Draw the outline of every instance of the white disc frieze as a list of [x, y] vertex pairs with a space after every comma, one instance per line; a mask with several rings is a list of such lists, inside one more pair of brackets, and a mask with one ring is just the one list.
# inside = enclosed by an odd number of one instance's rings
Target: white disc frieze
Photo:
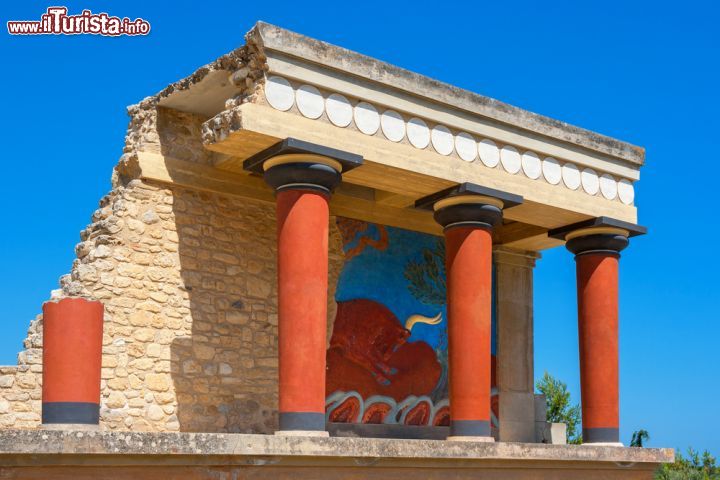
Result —
[[532, 179], [536, 179], [539, 178], [542, 172], [541, 161], [538, 155], [532, 151], [528, 151], [523, 153], [521, 161], [523, 171], [526, 176]]
[[634, 186], [629, 180], [625, 179], [621, 179], [618, 183], [618, 195], [622, 203], [630, 205], [634, 202]]
[[542, 170], [543, 176], [547, 182], [553, 185], [557, 185], [561, 181], [562, 177], [562, 170], [559, 161], [551, 157], [546, 157], [542, 162]]
[[414, 117], [407, 122], [407, 137], [411, 144], [417, 148], [422, 149], [426, 148], [430, 142], [430, 131], [426, 123], [421, 119]]
[[342, 95], [335, 93], [329, 95], [325, 103], [326, 112], [330, 121], [335, 125], [341, 127], [347, 127], [352, 122], [353, 114], [353, 109], [348, 99]]
[[599, 178], [597, 174], [594, 170], [590, 168], [582, 169], [581, 176], [581, 183], [584, 191], [591, 195], [596, 195], [599, 190]]
[[382, 131], [386, 138], [394, 142], [399, 142], [405, 137], [405, 123], [402, 116], [398, 112], [391, 110], [386, 110], [381, 116], [381, 125]]
[[451, 131], [446, 127], [442, 125], [437, 125], [432, 129], [431, 136], [432, 145], [437, 152], [443, 155], [449, 155], [452, 153], [454, 146], [454, 140]]
[[295, 100], [301, 114], [306, 117], [312, 119], [316, 119], [320, 117], [324, 110], [325, 104], [323, 96], [316, 87], [309, 85], [302, 85], [297, 90], [295, 94], [296, 98]]
[[283, 111], [287, 111], [293, 106], [295, 99], [294, 91], [289, 81], [284, 78], [276, 76], [272, 76], [267, 79], [265, 86], [265, 96], [269, 104], [275, 109]]
[[608, 174], [604, 174], [599, 178], [600, 190], [601, 194], [608, 200], [614, 200], [617, 196], [617, 189], [618, 191], [617, 183], [614, 178], [614, 177]]
[[455, 148], [458, 154], [462, 160], [469, 162], [473, 161], [477, 156], [477, 146], [475, 141], [473, 137], [469, 134], [465, 132], [460, 132], [455, 138]]
[[521, 167], [521, 157], [517, 149], [511, 146], [507, 145], [501, 149], [500, 154], [500, 160], [503, 167], [506, 171], [510, 173], [515, 174], [519, 172]]
[[484, 139], [478, 143], [478, 152], [481, 160], [484, 165], [488, 167], [493, 168], [497, 166], [500, 160], [500, 153], [498, 147], [492, 140]]
[[380, 126], [380, 118], [378, 113], [374, 106], [366, 102], [359, 102], [354, 109], [354, 119], [356, 125], [361, 132], [371, 136], [376, 133]]
[[577, 166], [571, 163], [567, 163], [562, 166], [562, 178], [565, 185], [572, 190], [575, 190], [579, 188], [581, 183], [580, 172]]

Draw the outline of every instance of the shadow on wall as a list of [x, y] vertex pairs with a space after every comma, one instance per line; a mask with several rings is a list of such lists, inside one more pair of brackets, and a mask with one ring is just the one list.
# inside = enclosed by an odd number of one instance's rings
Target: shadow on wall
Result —
[[[174, 189], [173, 208], [178, 236], [181, 288], [188, 293], [191, 319], [190, 336], [178, 336], [171, 344], [171, 372], [177, 400], [177, 416], [181, 431], [196, 432], [228, 432], [269, 434], [277, 430], [277, 384], [278, 374], [277, 341], [278, 330], [276, 272], [276, 222], [274, 205], [240, 198], [233, 198], [178, 188]], [[332, 335], [332, 326], [336, 311], [335, 290], [344, 261], [340, 232], [330, 218], [327, 339]]]
[[171, 372], [177, 399], [177, 415], [181, 432], [218, 432], [271, 433], [277, 427], [277, 324], [275, 274], [275, 229], [274, 208], [270, 205], [175, 188], [173, 204], [179, 242], [179, 258], [183, 287], [188, 293], [192, 319], [191, 336], [177, 337], [171, 345]]

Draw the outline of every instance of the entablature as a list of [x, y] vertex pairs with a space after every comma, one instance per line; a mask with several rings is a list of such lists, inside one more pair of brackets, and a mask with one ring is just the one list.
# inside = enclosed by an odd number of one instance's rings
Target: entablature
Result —
[[[364, 164], [344, 174], [340, 197], [347, 191], [349, 202], [358, 199], [354, 209], [368, 208], [375, 213], [392, 208], [411, 217], [418, 214], [413, 206], [416, 200], [466, 182], [523, 196], [525, 203], [505, 210], [505, 221], [514, 236], [532, 232], [533, 242], [517, 246], [532, 249], [550, 248], [563, 242], [547, 236], [547, 231], [598, 217], [608, 217], [637, 224], [634, 183], [644, 162], [644, 149], [491, 99], [335, 46], [261, 22], [247, 35], [246, 63], [215, 62], [221, 66], [164, 96], [157, 104], [203, 115], [203, 146], [214, 154], [214, 169], [238, 176], [257, 175], [243, 170], [243, 163], [250, 157], [290, 137], [363, 156]], [[220, 106], [222, 95], [235, 95]], [[227, 82], [218, 80], [226, 74]]]

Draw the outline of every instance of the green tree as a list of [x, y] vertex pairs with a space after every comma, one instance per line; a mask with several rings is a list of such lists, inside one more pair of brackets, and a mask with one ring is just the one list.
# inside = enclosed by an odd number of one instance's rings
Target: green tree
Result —
[[632, 434], [632, 438], [630, 443], [630, 447], [643, 447], [643, 443], [649, 440], [650, 438], [649, 434], [646, 430], [643, 429], [636, 431]]
[[547, 408], [547, 421], [555, 423], [565, 423], [567, 426], [567, 433], [568, 443], [575, 444], [582, 444], [581, 425], [581, 412], [579, 404], [572, 405], [569, 392], [565, 383], [556, 379], [546, 371], [543, 376], [536, 384], [536, 390], [545, 396]]
[[[445, 247], [444, 239], [438, 238], [431, 248], [424, 248], [421, 253], [421, 259], [407, 261], [404, 271], [404, 276], [408, 282], [407, 287], [410, 293], [420, 302], [427, 305], [438, 306], [445, 305], [446, 301]], [[447, 397], [448, 391], [448, 364], [447, 329], [442, 329], [435, 352], [441, 367], [441, 376], [430, 396], [435, 403]]]
[[421, 302], [427, 305], [444, 305], [446, 301], [445, 256], [445, 247], [443, 239], [438, 239], [432, 248], [424, 248], [422, 252], [422, 259], [418, 261], [410, 261], [405, 265], [404, 275], [408, 282], [407, 288], [413, 296]]
[[716, 459], [706, 450], [702, 454], [689, 447], [687, 454], [689, 456], [685, 457], [678, 451], [676, 455], [675, 463], [663, 465], [656, 474], [656, 480], [720, 480], [720, 468], [716, 463]]

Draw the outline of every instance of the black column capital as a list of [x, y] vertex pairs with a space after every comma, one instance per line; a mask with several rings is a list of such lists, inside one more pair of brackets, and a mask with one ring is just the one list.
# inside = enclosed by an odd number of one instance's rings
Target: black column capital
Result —
[[468, 201], [465, 203], [444, 203], [442, 199], [436, 203], [436, 208], [434, 214], [434, 220], [446, 229], [464, 226], [473, 226], [481, 228], [491, 229], [501, 222], [502, 218], [502, 202], [493, 202], [491, 198], [483, 197], [455, 197], [453, 200], [460, 202]]
[[607, 217], [599, 217], [555, 229], [548, 232], [549, 237], [566, 241], [566, 248], [577, 256], [592, 253], [602, 253], [619, 256], [619, 253], [629, 245], [629, 237], [646, 234], [647, 230], [645, 227]]
[[363, 161], [362, 156], [292, 138], [288, 138], [250, 157], [243, 162], [243, 168], [253, 173], [261, 174], [267, 183], [277, 191], [292, 189], [307, 189], [316, 190], [330, 194], [341, 181], [343, 173], [361, 165]]
[[628, 234], [619, 230], [615, 232], [602, 230], [594, 234], [590, 228], [589, 231], [577, 236], [567, 239], [566, 244], [566, 248], [571, 252], [577, 256], [592, 253], [604, 253], [619, 256], [619, 253], [629, 245]]
[[317, 190], [327, 194], [332, 193], [342, 179], [341, 171], [337, 162], [323, 161], [322, 157], [314, 158], [299, 154], [277, 156], [265, 162], [264, 180], [278, 192], [283, 190], [302, 189]]
[[491, 229], [501, 222], [503, 209], [518, 205], [523, 202], [523, 197], [471, 183], [464, 183], [428, 196], [418, 200], [415, 204], [417, 208], [434, 210], [434, 219], [446, 229], [464, 226], [475, 226], [479, 228]]

